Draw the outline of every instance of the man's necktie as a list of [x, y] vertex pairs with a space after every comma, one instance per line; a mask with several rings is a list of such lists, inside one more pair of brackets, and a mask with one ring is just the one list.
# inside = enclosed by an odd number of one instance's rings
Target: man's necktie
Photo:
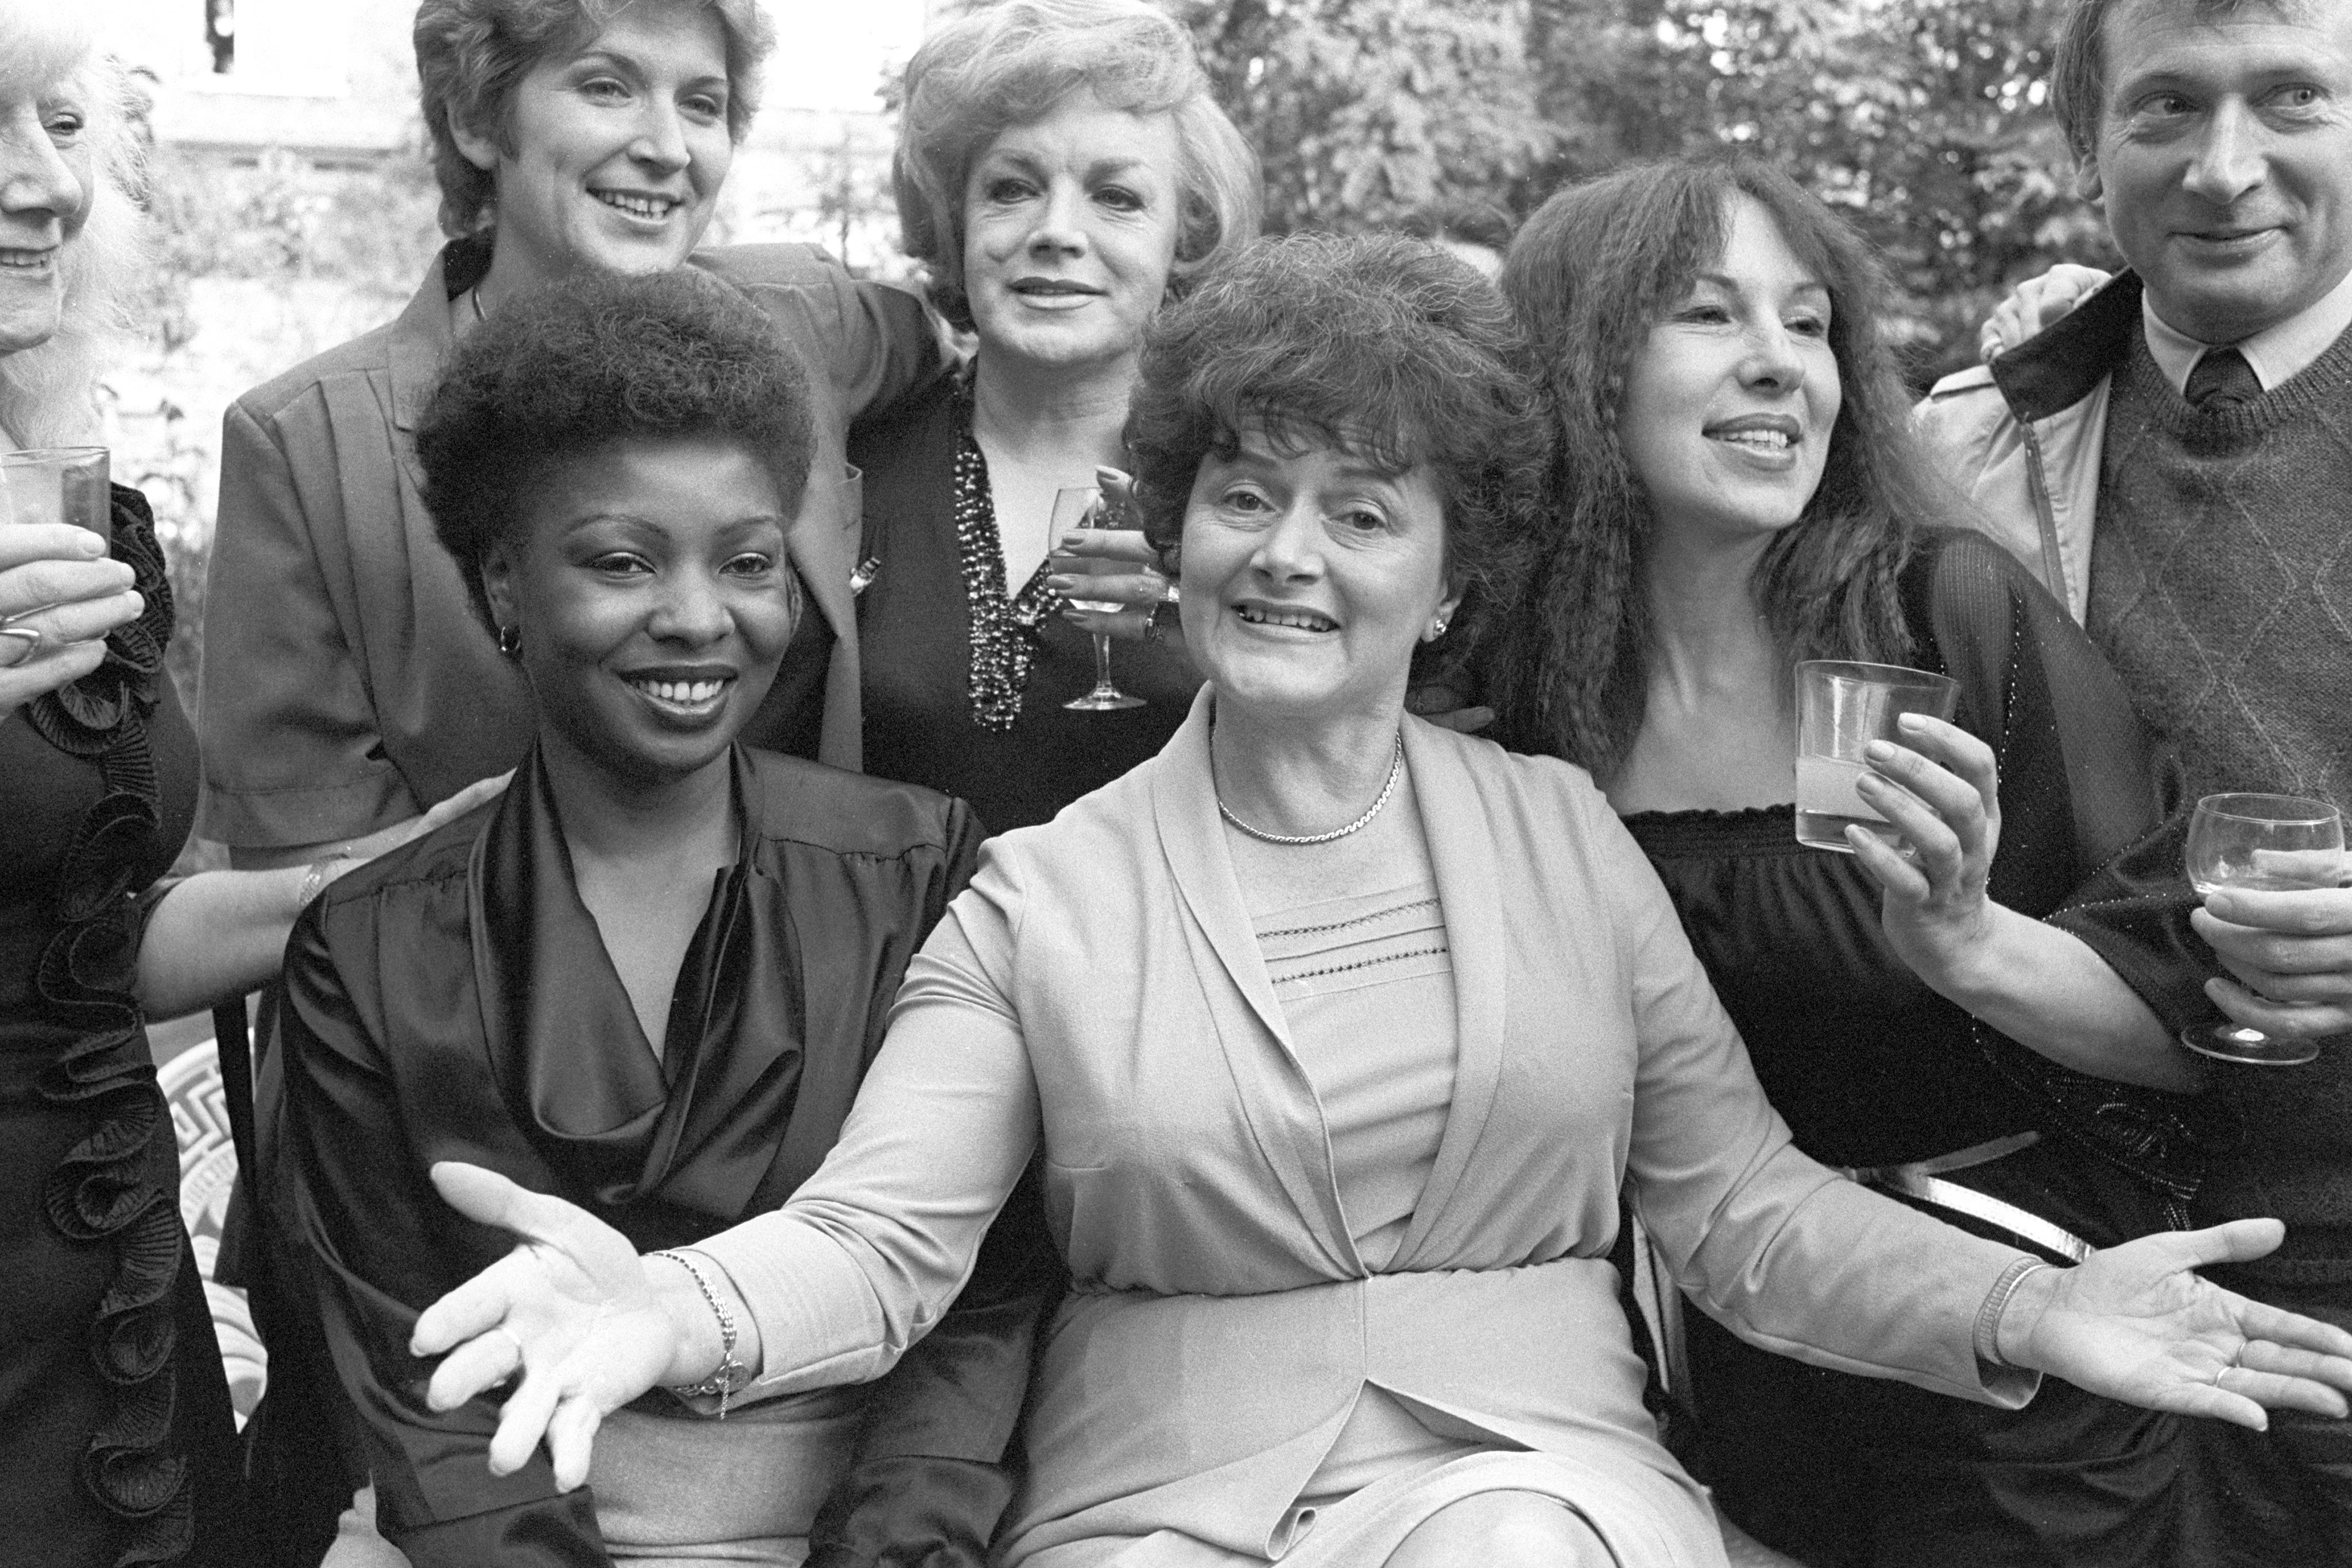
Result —
[[2234, 348], [2221, 348], [2205, 351], [2192, 370], [2185, 386], [2186, 400], [2202, 411], [2216, 412], [2238, 406], [2260, 397], [2263, 388], [2242, 353]]

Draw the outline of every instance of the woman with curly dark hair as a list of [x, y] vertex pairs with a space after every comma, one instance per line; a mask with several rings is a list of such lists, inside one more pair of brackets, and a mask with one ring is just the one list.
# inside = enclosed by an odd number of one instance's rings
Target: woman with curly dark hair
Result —
[[[1465, 264], [1414, 241], [1305, 236], [1257, 247], [1162, 314], [1144, 354], [1129, 431], [1152, 534], [1179, 546], [1188, 641], [1209, 682], [1160, 755], [1040, 826], [1001, 834], [908, 972], [887, 1041], [835, 1153], [790, 1202], [698, 1245], [713, 1262], [710, 1295], [587, 1214], [463, 1164], [432, 1172], [454, 1205], [528, 1241], [427, 1311], [408, 1348], [437, 1355], [431, 1403], [468, 1409], [520, 1371], [489, 1452], [505, 1468], [547, 1450], [561, 1479], [602, 1462], [597, 1424], [650, 1387], [720, 1379], [761, 1398], [876, 1375], [925, 1333], [1034, 1154], [1073, 1288], [1044, 1343], [1026, 1422], [1027, 1475], [997, 1553], [1021, 1567], [1700, 1568], [1723, 1557], [1704, 1493], [1657, 1441], [1609, 1258], [1625, 1185], [1694, 1285], [1746, 1333], [1815, 1358], [1997, 1403], [2021, 1400], [2038, 1366], [2144, 1398], [2262, 1416], [2236, 1390], [2342, 1410], [2352, 1334], [2250, 1308], [2186, 1275], [2191, 1263], [2276, 1244], [2273, 1225], [2124, 1246], [2061, 1281], [2013, 1249], [1963, 1235], [1831, 1175], [1790, 1148], [1641, 854], [1581, 770], [1412, 719], [1402, 706], [1415, 653], [1508, 587], [1539, 521], [1550, 413], [1501, 297]], [[2250, 1333], [2310, 1348], [2249, 1344], [2248, 1358], [2304, 1377], [2207, 1383]]]
[[[1561, 415], [1559, 520], [1550, 555], [1481, 660], [1506, 743], [1587, 766], [1654, 865], [1799, 1148], [1849, 1175], [2057, 1263], [2179, 1224], [2195, 1167], [2177, 1096], [2200, 1082], [2173, 1030], [2203, 1012], [2166, 784], [2116, 678], [2053, 601], [1963, 518], [1914, 452], [1885, 333], [1878, 269], [1860, 238], [1784, 176], [1756, 162], [1730, 157], [1637, 168], [1559, 193], [1530, 219], [1508, 256], [1502, 284], [1537, 340]], [[1998, 1412], [1780, 1358], [1692, 1313], [1689, 1370], [1709, 1478], [1727, 1513], [1766, 1542], [1821, 1565], [2167, 1561], [2177, 1418], [2053, 1386], [2023, 1411]], [[1868, 660], [1944, 672], [1960, 685], [1954, 723], [1916, 717], [1858, 788], [1904, 845], [1849, 828], [1849, 855], [1809, 850], [1794, 838], [1794, 663], [1810, 658]]]
[[873, 1388], [842, 1387], [741, 1411], [723, 1427], [665, 1394], [614, 1416], [586, 1492], [536, 1462], [483, 1473], [493, 1406], [431, 1406], [403, 1348], [422, 1307], [507, 1249], [504, 1235], [449, 1214], [425, 1178], [431, 1162], [463, 1156], [599, 1215], [694, 1290], [719, 1278], [699, 1240], [789, 1197], [833, 1145], [908, 959], [969, 873], [980, 834], [961, 801], [736, 744], [768, 691], [803, 612], [784, 543], [814, 451], [807, 378], [765, 315], [724, 284], [685, 270], [644, 279], [594, 279], [516, 299], [458, 349], [417, 430], [425, 497], [486, 631], [531, 694], [535, 737], [504, 797], [335, 885], [299, 926], [288, 949], [280, 1101], [264, 1108], [279, 1152], [268, 1189], [359, 1431], [382, 1531], [417, 1568], [611, 1562], [808, 1563], [910, 1561], [978, 1567], [1011, 1482], [999, 1464], [1023, 1396], [1042, 1277], [993, 1270], [941, 1324], [942, 1340]]

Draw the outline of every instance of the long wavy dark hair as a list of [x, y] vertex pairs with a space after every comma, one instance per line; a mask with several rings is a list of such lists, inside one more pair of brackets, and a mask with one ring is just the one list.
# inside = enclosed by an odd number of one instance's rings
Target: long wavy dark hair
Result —
[[1724, 153], [1637, 166], [1556, 193], [1527, 223], [1507, 254], [1500, 285], [1535, 340], [1559, 418], [1551, 543], [1522, 597], [1486, 644], [1483, 682], [1504, 744], [1578, 762], [1605, 779], [1622, 760], [1643, 720], [1650, 641], [1649, 605], [1642, 579], [1653, 508], [1625, 455], [1617, 420], [1630, 369], [1653, 329], [1723, 250], [1738, 198], [1753, 198], [1772, 218], [1790, 250], [1830, 290], [1832, 312], [1829, 338], [1843, 392], [1821, 483], [1798, 522], [1775, 538], [1757, 568], [1756, 596], [1776, 642], [1789, 657], [1901, 661], [1910, 651], [1896, 586], [1918, 526], [1958, 522], [1957, 497], [1931, 470], [1909, 434], [1908, 402], [1882, 329], [1885, 283], [1874, 253], [1853, 229], [1785, 175], [1750, 157]]

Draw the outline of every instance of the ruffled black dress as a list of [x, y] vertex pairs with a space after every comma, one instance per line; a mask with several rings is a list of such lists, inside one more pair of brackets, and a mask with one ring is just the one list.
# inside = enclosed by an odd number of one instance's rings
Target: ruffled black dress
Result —
[[131, 987], [151, 888], [170, 867], [190, 828], [196, 781], [195, 739], [162, 669], [173, 612], [149, 507], [136, 490], [113, 489], [113, 554], [134, 568], [146, 612], [110, 638], [107, 661], [89, 676], [0, 719], [0, 1563], [58, 1568], [121, 1568], [153, 1563], [240, 1564], [234, 1419], [202, 1283], [180, 1216], [178, 1144]]

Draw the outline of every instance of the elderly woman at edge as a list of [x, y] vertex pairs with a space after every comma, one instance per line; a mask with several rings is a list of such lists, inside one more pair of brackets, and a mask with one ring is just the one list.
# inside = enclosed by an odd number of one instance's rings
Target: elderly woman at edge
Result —
[[[1096, 484], [1097, 467], [1125, 465], [1120, 437], [1143, 332], [1154, 312], [1256, 235], [1256, 159], [1213, 99], [1189, 34], [1145, 0], [1008, 0], [943, 25], [909, 61], [894, 176], [906, 247], [930, 267], [932, 300], [950, 324], [975, 334], [978, 353], [962, 373], [859, 429], [850, 455], [866, 474], [861, 626], [865, 763], [869, 770], [967, 798], [992, 831], [1033, 825], [1155, 753], [1175, 729], [1198, 683], [1148, 546], [1131, 530], [1050, 538], [1056, 490]], [[1095, 628], [1129, 633], [1115, 660], [1117, 683], [1146, 705], [1122, 711], [1066, 711], [1061, 704], [1090, 688]], [[1080, 586], [1087, 600], [1140, 605], [1108, 616], [1068, 606]]]
[[[138, 490], [115, 486], [105, 535], [61, 522], [0, 525], [0, 1555], [52, 1568], [183, 1563], [243, 1568], [250, 1562], [228, 1393], [196, 1263], [180, 1218], [178, 1144], [142, 1025], [247, 992], [274, 974], [295, 914], [336, 873], [437, 823], [475, 799], [362, 839], [326, 871], [215, 872], [164, 880], [190, 828], [195, 789], [195, 740], [162, 665], [173, 611], [151, 510]], [[133, 198], [140, 176], [122, 73], [99, 54], [91, 25], [60, 0], [16, 0], [0, 10], [0, 246], [12, 259], [0, 272], [0, 450], [89, 443], [97, 432], [96, 377], [143, 259]]]
[[795, 563], [817, 613], [804, 618], [793, 660], [748, 735], [756, 743], [856, 766], [856, 643], [848, 595], [856, 507], [842, 455], [849, 418], [936, 373], [938, 345], [918, 300], [881, 286], [859, 284], [811, 247], [771, 245], [696, 252], [757, 101], [760, 68], [775, 35], [755, 0], [422, 0], [414, 39], [447, 244], [400, 318], [245, 393], [225, 416], [220, 506], [207, 601], [202, 729], [205, 774], [197, 831], [228, 845], [236, 865], [304, 864], [331, 856], [349, 837], [413, 815], [518, 759], [531, 731], [527, 693], [469, 611], [457, 569], [437, 546], [419, 496], [411, 444], [417, 418], [451, 346], [520, 289], [576, 276], [702, 267], [735, 285], [770, 314], [812, 369], [817, 393], [816, 455], [792, 539]]
[[1410, 719], [1402, 707], [1414, 653], [1512, 577], [1538, 521], [1552, 420], [1506, 306], [1462, 264], [1412, 242], [1304, 238], [1257, 250], [1167, 314], [1148, 350], [1131, 431], [1149, 529], [1180, 549], [1189, 643], [1210, 681], [1161, 756], [1039, 828], [1000, 836], [911, 968], [885, 1045], [834, 1155], [791, 1203], [703, 1242], [724, 1311], [572, 1207], [471, 1166], [436, 1170], [443, 1195], [526, 1242], [424, 1314], [412, 1348], [440, 1354], [432, 1397], [454, 1404], [520, 1373], [490, 1455], [512, 1468], [547, 1439], [559, 1477], [580, 1475], [603, 1415], [653, 1386], [719, 1382], [751, 1398], [873, 1375], [929, 1329], [1034, 1151], [1045, 1157], [1048, 1212], [1076, 1282], [1044, 1349], [1028, 1425], [1029, 1477], [1001, 1552], [1026, 1568], [1288, 1563], [1296, 1567], [1720, 1563], [1723, 1552], [1702, 1492], [1658, 1443], [1607, 1257], [1624, 1183], [1685, 1286], [1741, 1335], [1814, 1361], [2012, 1406], [2048, 1371], [2116, 1396], [2260, 1424], [2265, 1402], [2345, 1411], [2352, 1335], [2231, 1297], [2189, 1270], [2276, 1246], [2272, 1221], [2126, 1242], [2068, 1270], [1946, 1227], [1806, 1160], [1770, 1109], [1654, 875], [1584, 772]]

